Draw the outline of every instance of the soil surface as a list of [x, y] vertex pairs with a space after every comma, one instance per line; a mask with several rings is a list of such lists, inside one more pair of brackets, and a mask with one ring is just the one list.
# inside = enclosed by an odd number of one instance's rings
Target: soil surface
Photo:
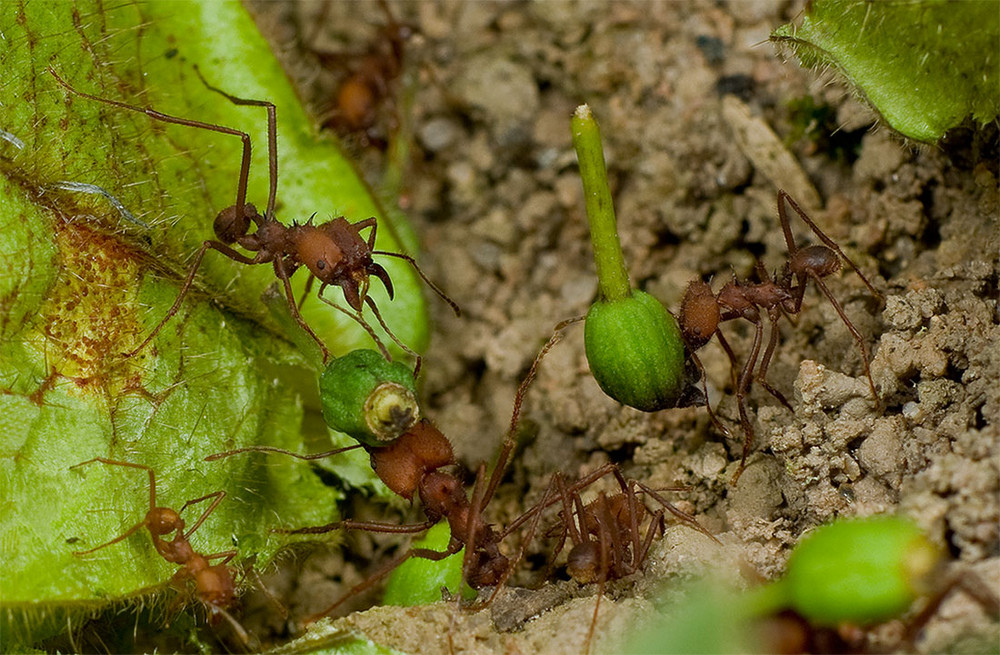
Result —
[[[579, 325], [545, 359], [525, 402], [519, 452], [487, 513], [502, 526], [542, 496], [554, 471], [575, 478], [608, 462], [651, 487], [689, 486], [669, 498], [717, 536], [722, 545], [675, 523], [654, 544], [641, 572], [606, 588], [591, 643], [594, 652], [618, 652], [662, 587], [714, 570], [739, 583], [780, 576], [790, 550], [805, 532], [835, 517], [899, 512], [915, 520], [951, 558], [953, 570], [973, 570], [995, 590], [1000, 584], [999, 419], [1000, 410], [1000, 328], [997, 311], [998, 237], [997, 131], [958, 130], [940, 147], [906, 145], [843, 87], [788, 60], [767, 41], [769, 33], [801, 11], [799, 2], [668, 3], [636, 2], [390, 2], [394, 16], [416, 30], [406, 47], [404, 75], [389, 81], [396, 102], [381, 107], [373, 139], [348, 138], [375, 184], [386, 161], [377, 137], [409, 121], [414, 139], [401, 202], [422, 238], [421, 266], [464, 310], [458, 319], [439, 301], [428, 299], [437, 330], [424, 360], [424, 410], [450, 438], [468, 470], [494, 456], [509, 421], [516, 387], [557, 321], [584, 314], [596, 296], [596, 279], [568, 120], [575, 106], [587, 101], [601, 124], [623, 246], [633, 285], [654, 295], [676, 313], [688, 281], [704, 279], [717, 291], [730, 276], [751, 277], [757, 257], [771, 270], [780, 268], [788, 254], [776, 211], [776, 191], [786, 188], [886, 297], [881, 304], [850, 269], [827, 279], [828, 286], [872, 354], [870, 370], [881, 400], [873, 403], [859, 346], [832, 304], [811, 284], [796, 322], [784, 321], [767, 380], [789, 400], [792, 412], [756, 384], [746, 403], [757, 435], [745, 473], [732, 485], [743, 444], [728, 358], [715, 340], [701, 351], [712, 405], [735, 439], [719, 433], [702, 406], [643, 414], [605, 397], [589, 373]], [[551, 541], [536, 540], [513, 582], [487, 611], [457, 613], [448, 602], [425, 608], [373, 608], [338, 620], [383, 644], [412, 653], [582, 653], [594, 613], [596, 586], [554, 581], [535, 592]], [[386, 16], [378, 3], [254, 4], [262, 27], [316, 115], [326, 112], [337, 86], [385, 34]], [[405, 542], [360, 534], [349, 554], [312, 553], [268, 578], [297, 618], [321, 610]], [[946, 600], [915, 644], [918, 653], [954, 650], [961, 639], [983, 632], [996, 645], [997, 626], [970, 597], [957, 593]], [[295, 632], [265, 607], [255, 615], [251, 607], [245, 622], [266, 641], [282, 642]], [[722, 327], [742, 363], [752, 347], [753, 324], [735, 320]], [[903, 625], [898, 620], [870, 631], [872, 648], [896, 650]], [[311, 55], [306, 44], [347, 55], [336, 65]], [[792, 230], [799, 242], [818, 242], [803, 222], [793, 218]], [[359, 504], [344, 516], [400, 514]]]

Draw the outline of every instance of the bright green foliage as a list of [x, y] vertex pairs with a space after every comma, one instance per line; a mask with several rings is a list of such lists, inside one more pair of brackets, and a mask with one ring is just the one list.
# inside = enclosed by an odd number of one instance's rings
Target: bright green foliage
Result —
[[[320, 221], [342, 212], [354, 221], [382, 213], [349, 163], [332, 144], [319, 145], [281, 70], [247, 14], [237, 3], [122, 2], [98, 4], [81, 0], [73, 3], [0, 3], [0, 131], [0, 410], [0, 541], [3, 596], [0, 600], [0, 649], [6, 652], [65, 628], [69, 620], [162, 589], [176, 569], [156, 555], [146, 531], [83, 558], [71, 554], [111, 539], [142, 519], [149, 505], [144, 472], [95, 464], [71, 471], [70, 466], [97, 456], [150, 465], [158, 475], [158, 504], [179, 509], [186, 500], [222, 489], [229, 495], [192, 537], [194, 548], [207, 553], [235, 548], [264, 567], [289, 537], [269, 533], [273, 526], [315, 525], [337, 519], [338, 492], [320, 483], [307, 466], [287, 458], [234, 457], [207, 464], [201, 458], [219, 451], [258, 443], [304, 451], [303, 439], [329, 441], [325, 427], [307, 419], [303, 404], [316, 404], [315, 352], [307, 360], [284, 336], [315, 349], [303, 334], [282, 330], [260, 295], [275, 279], [269, 266], [245, 266], [209, 251], [196, 285], [211, 292], [190, 294], [176, 316], [146, 349], [127, 361], [119, 355], [137, 346], [173, 303], [190, 257], [211, 234], [214, 214], [234, 201], [241, 140], [233, 136], [152, 121], [146, 116], [69, 94], [45, 71], [49, 65], [80, 91], [155, 107], [158, 111], [248, 130], [255, 146], [248, 198], [264, 211], [267, 189], [265, 111], [256, 107], [237, 107], [203, 87], [192, 69], [197, 63], [209, 81], [239, 96], [270, 99], [278, 106], [279, 160], [278, 216], [287, 222], [318, 212]], [[396, 301], [377, 297], [389, 324], [410, 346], [421, 347], [427, 332], [417, 279], [407, 266], [386, 260], [396, 286]], [[302, 314], [336, 353], [369, 343], [365, 333], [344, 316], [313, 299], [307, 300]], [[101, 186], [139, 220], [127, 220], [103, 196], [56, 189], [65, 181]], [[398, 249], [392, 225], [380, 222], [379, 248]], [[304, 274], [293, 280], [300, 296]], [[354, 476], [374, 478], [366, 467]]]
[[676, 320], [658, 300], [646, 293], [631, 290], [618, 235], [614, 209], [608, 182], [599, 127], [588, 106], [582, 104], [574, 113], [571, 123], [573, 141], [579, 164], [599, 284], [599, 299], [590, 307], [585, 324], [585, 350], [592, 373], [604, 392], [619, 402], [644, 411], [655, 411], [676, 406], [682, 390], [685, 354], [682, 337]]
[[655, 411], [676, 406], [684, 381], [684, 348], [681, 334], [676, 320], [656, 298], [644, 292], [632, 291], [631, 296], [622, 300], [608, 301], [599, 300], [590, 307], [585, 324], [585, 349], [592, 373], [600, 386], [608, 395], [625, 404], [643, 411]]
[[[460, 586], [464, 549], [439, 561], [416, 557], [408, 559], [391, 574], [383, 598], [383, 605], [409, 606], [428, 604], [442, 600], [442, 588], [446, 588], [452, 593]], [[450, 542], [450, 530], [447, 522], [440, 522], [431, 528], [424, 537], [412, 543], [414, 548], [424, 548], [440, 552], [445, 550]], [[466, 593], [473, 591], [466, 586]]]
[[395, 439], [420, 418], [412, 370], [399, 362], [389, 362], [376, 351], [359, 349], [332, 360], [320, 376], [320, 390], [323, 416], [328, 426], [367, 445], [382, 446]]
[[796, 547], [789, 560], [786, 574], [780, 583], [786, 594], [788, 605], [805, 617], [819, 624], [834, 625], [844, 622], [866, 625], [885, 621], [904, 612], [922, 592], [927, 590], [927, 579], [940, 559], [940, 553], [914, 523], [902, 518], [887, 516], [855, 520], [842, 520], [823, 526], [804, 538]]
[[805, 65], [819, 68], [836, 67], [895, 129], [909, 138], [932, 143], [970, 116], [983, 125], [995, 119], [1000, 111], [1000, 12], [994, 0], [901, 2], [866, 2], [858, 0], [816, 0], [810, 3], [799, 24], [784, 25], [772, 34], [772, 40], [789, 45]]
[[756, 620], [790, 608], [819, 627], [848, 623], [864, 626], [886, 621], [905, 613], [919, 596], [933, 593], [941, 553], [911, 520], [894, 516], [875, 516], [864, 518], [839, 519], [817, 528], [801, 540], [790, 555], [785, 576], [774, 582], [742, 592], [706, 580], [693, 585], [677, 604], [664, 614], [651, 617], [648, 631], [640, 631], [628, 652], [643, 653], [704, 653], [769, 652], [775, 647], [767, 642], [767, 631], [759, 632]]

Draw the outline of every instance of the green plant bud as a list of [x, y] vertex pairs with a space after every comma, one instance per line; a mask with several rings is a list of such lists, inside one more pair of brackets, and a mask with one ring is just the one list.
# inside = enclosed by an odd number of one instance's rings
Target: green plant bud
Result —
[[[402, 564], [390, 575], [382, 601], [384, 605], [411, 606], [428, 604], [442, 600], [442, 588], [447, 588], [453, 595], [461, 582], [464, 549], [452, 555], [438, 561], [418, 557], [410, 558]], [[450, 530], [447, 522], [442, 521], [429, 529], [424, 537], [412, 543], [414, 548], [423, 548], [441, 552], [446, 549], [450, 541]], [[475, 597], [475, 592], [467, 584], [464, 589], [463, 598]]]
[[585, 350], [592, 373], [604, 392], [623, 404], [648, 412], [675, 407], [680, 397], [684, 379], [684, 350], [682, 337], [676, 320], [656, 298], [644, 292], [634, 290], [629, 297], [618, 300], [599, 300], [593, 304], [588, 313], [585, 324]]
[[847, 622], [864, 625], [882, 622], [906, 611], [918, 596], [929, 591], [927, 584], [940, 559], [941, 553], [911, 521], [900, 517], [884, 516], [861, 519], [839, 520], [819, 528], [803, 539], [793, 551], [789, 560], [785, 578], [777, 584], [782, 585], [789, 606], [814, 623], [832, 625]]
[[397, 438], [420, 418], [412, 371], [400, 362], [388, 362], [376, 351], [359, 348], [331, 361], [319, 378], [323, 418], [332, 429], [345, 433], [366, 445], [383, 446]]

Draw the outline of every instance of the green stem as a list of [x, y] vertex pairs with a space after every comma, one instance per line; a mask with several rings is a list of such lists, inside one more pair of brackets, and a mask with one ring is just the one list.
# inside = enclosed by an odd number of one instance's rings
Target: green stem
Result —
[[584, 190], [586, 209], [594, 252], [601, 297], [607, 301], [621, 300], [630, 297], [631, 289], [617, 230], [613, 204], [609, 187], [599, 127], [591, 112], [589, 105], [578, 106], [572, 118], [572, 134]]

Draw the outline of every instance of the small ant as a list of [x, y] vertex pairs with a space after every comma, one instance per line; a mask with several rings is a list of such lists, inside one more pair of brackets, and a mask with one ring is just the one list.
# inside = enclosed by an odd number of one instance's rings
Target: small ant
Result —
[[[350, 71], [339, 83], [332, 102], [319, 120], [322, 126], [332, 128], [342, 136], [359, 135], [365, 145], [371, 144], [384, 149], [387, 136], [376, 128], [383, 112], [392, 119], [387, 132], [393, 132], [398, 120], [392, 117], [395, 107], [393, 84], [402, 75], [405, 44], [414, 34], [414, 27], [397, 21], [385, 0], [378, 1], [387, 18], [386, 24], [380, 28], [365, 54], [353, 56], [320, 50], [312, 46], [307, 47], [324, 66], [342, 65], [348, 59]], [[314, 22], [313, 36], [325, 17], [329, 7], [328, 3], [323, 6], [320, 17]]]
[[[195, 552], [189, 541], [191, 536], [217, 507], [226, 496], [226, 492], [222, 490], [186, 502], [179, 511], [164, 507], [156, 507], [156, 480], [153, 468], [140, 464], [97, 457], [75, 465], [71, 469], [98, 462], [108, 465], [128, 467], [148, 471], [150, 509], [141, 521], [110, 541], [87, 550], [72, 552], [76, 556], [83, 556], [120, 542], [144, 527], [150, 532], [156, 552], [167, 561], [181, 566], [171, 579], [171, 585], [182, 590], [188, 581], [194, 582], [195, 593], [208, 610], [211, 624], [217, 623], [221, 617], [228, 621], [244, 644], [250, 644], [250, 638], [246, 631], [226, 609], [234, 603], [236, 588], [231, 571], [227, 565], [238, 553], [234, 550], [205, 555]], [[189, 530], [185, 531], [185, 522], [180, 516], [186, 508], [210, 499], [213, 500]], [[163, 538], [175, 531], [174, 537], [169, 540]], [[213, 560], [222, 560], [216, 564], [209, 564]]]
[[[311, 220], [303, 225], [286, 226], [274, 218], [277, 187], [276, 107], [271, 102], [236, 97], [208, 84], [195, 66], [195, 71], [208, 89], [221, 95], [234, 104], [265, 107], [268, 118], [269, 191], [266, 212], [262, 216], [253, 204], [246, 202], [252, 143], [248, 134], [232, 128], [169, 115], [150, 109], [96, 96], [76, 90], [49, 68], [50, 72], [62, 86], [73, 94], [108, 105], [144, 114], [155, 120], [237, 136], [243, 140], [243, 151], [235, 204], [219, 211], [212, 226], [218, 240], [206, 240], [197, 253], [176, 300], [164, 317], [138, 347], [124, 355], [130, 358], [142, 350], [177, 312], [192, 284], [206, 250], [212, 249], [239, 263], [250, 265], [271, 263], [276, 276], [282, 283], [290, 313], [321, 348], [325, 364], [331, 353], [301, 316], [290, 283], [290, 276], [303, 265], [311, 272], [302, 300], [309, 293], [313, 280], [318, 278], [321, 283], [318, 295], [321, 300], [350, 317], [365, 329], [387, 359], [391, 359], [388, 350], [362, 315], [362, 308], [367, 304], [384, 330], [399, 347], [419, 360], [418, 356], [397, 338], [386, 324], [368, 290], [370, 276], [376, 276], [383, 284], [391, 300], [394, 288], [387, 271], [372, 259], [373, 255], [395, 257], [408, 262], [425, 282], [459, 314], [459, 307], [423, 274], [413, 258], [404, 254], [375, 250], [377, 222], [375, 216], [352, 224], [342, 216], [314, 226]], [[323, 297], [326, 286], [339, 286], [352, 312]], [[233, 243], [256, 254], [250, 258], [232, 248]], [[368, 238], [362, 238], [361, 232], [369, 228]], [[256, 225], [256, 230], [250, 234], [250, 224]]]
[[[745, 407], [745, 398], [754, 379], [787, 408], [792, 409], [786, 397], [766, 381], [767, 372], [778, 341], [777, 325], [782, 316], [794, 316], [800, 312], [807, 283], [812, 280], [832, 305], [858, 345], [864, 369], [876, 407], [881, 405], [870, 371], [870, 354], [864, 339], [822, 279], [842, 269], [841, 259], [849, 265], [878, 300], [884, 303], [884, 297], [868, 280], [833, 240], [823, 233], [786, 191], [778, 190], [778, 212], [788, 251], [788, 258], [780, 274], [776, 273], [769, 278], [763, 264], [758, 261], [755, 268], [760, 282], [741, 281], [735, 275], [715, 295], [707, 283], [696, 279], [689, 284], [681, 306], [679, 322], [691, 360], [705, 372], [696, 352], [715, 335], [729, 358], [744, 441], [740, 465], [731, 482], [736, 483], [743, 471], [754, 439], [754, 432]], [[737, 378], [737, 357], [720, 329], [721, 322], [743, 318], [755, 325], [755, 332], [750, 354]], [[797, 246], [791, 231], [786, 201], [825, 245]], [[759, 349], [763, 340], [764, 324], [761, 309], [768, 317], [768, 340], [762, 356]], [[732, 437], [706, 402], [712, 423], [725, 434]], [[707, 399], [707, 384], [703, 379], [703, 383]]]

